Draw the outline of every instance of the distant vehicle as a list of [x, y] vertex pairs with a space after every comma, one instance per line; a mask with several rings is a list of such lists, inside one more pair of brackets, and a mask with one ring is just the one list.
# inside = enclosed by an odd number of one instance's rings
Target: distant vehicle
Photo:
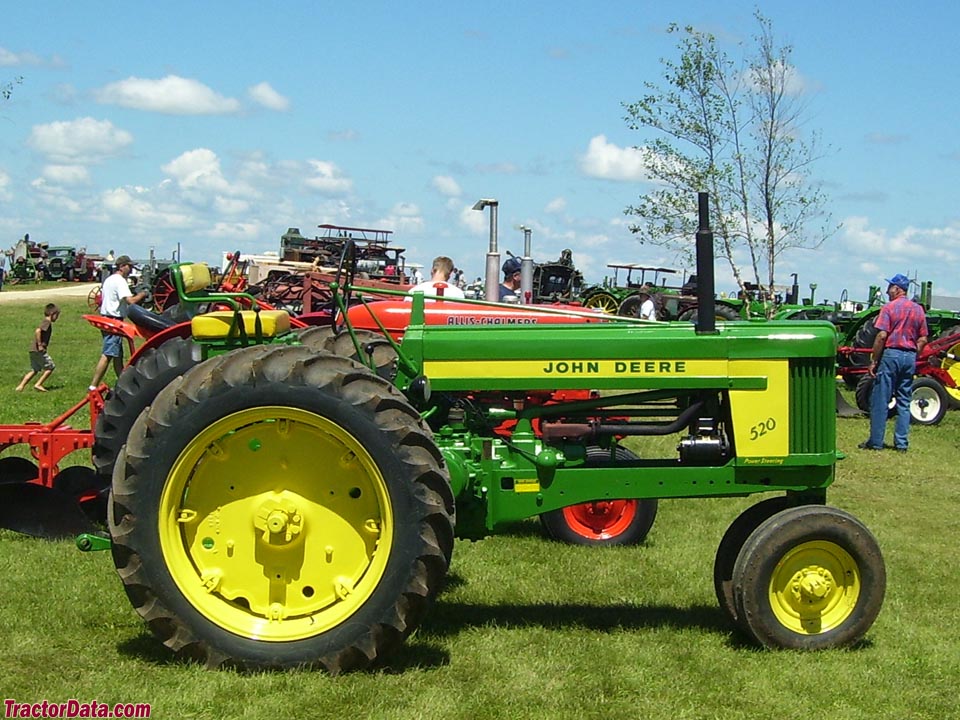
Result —
[[78, 249], [71, 246], [55, 246], [47, 248], [47, 257], [45, 262], [44, 273], [45, 278], [49, 280], [85, 281], [98, 279], [98, 271], [95, 261], [86, 252], [85, 248]]

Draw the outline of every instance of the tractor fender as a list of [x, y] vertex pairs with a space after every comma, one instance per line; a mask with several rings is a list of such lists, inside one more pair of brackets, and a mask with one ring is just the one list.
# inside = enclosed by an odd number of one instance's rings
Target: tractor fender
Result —
[[144, 343], [131, 355], [128, 364], [135, 364], [143, 355], [147, 351], [160, 346], [168, 340], [175, 337], [186, 338], [192, 335], [191, 323], [186, 321], [165, 329], [157, 333], [146, 339]]

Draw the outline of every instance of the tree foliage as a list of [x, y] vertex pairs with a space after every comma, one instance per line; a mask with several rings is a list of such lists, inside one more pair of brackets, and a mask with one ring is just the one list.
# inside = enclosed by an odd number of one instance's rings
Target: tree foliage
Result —
[[645, 143], [639, 147], [653, 188], [624, 211], [638, 218], [630, 229], [644, 241], [689, 255], [696, 224], [689, 199], [704, 189], [710, 196], [717, 257], [726, 259], [741, 290], [750, 281], [774, 294], [776, 260], [789, 249], [819, 247], [834, 231], [824, 210], [825, 196], [810, 174], [818, 155], [819, 133], [803, 134], [806, 105], [790, 61], [792, 47], [776, 45], [770, 21], [757, 12], [758, 32], [749, 53], [738, 63], [719, 47], [714, 36], [689, 27], [669, 26], [669, 32], [679, 34], [678, 60], [662, 59], [663, 84], [644, 83], [647, 93], [634, 103], [624, 103], [628, 127], [646, 133]]
[[9, 100], [13, 93], [14, 86], [21, 84], [23, 80], [22, 76], [18, 76], [12, 80], [6, 82], [0, 85], [0, 96], [4, 100]]

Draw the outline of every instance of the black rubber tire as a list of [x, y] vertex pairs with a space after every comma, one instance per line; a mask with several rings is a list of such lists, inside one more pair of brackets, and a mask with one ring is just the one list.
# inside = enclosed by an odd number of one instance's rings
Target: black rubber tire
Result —
[[[129, 598], [155, 635], [180, 656], [203, 661], [209, 668], [225, 664], [247, 667], [287, 667], [317, 665], [332, 673], [362, 668], [387, 659], [418, 626], [441, 585], [449, 565], [453, 544], [454, 500], [441, 455], [420, 416], [393, 386], [349, 359], [314, 352], [304, 346], [254, 346], [211, 358], [165, 388], [132, 428], [115, 473], [109, 519], [114, 561]], [[393, 527], [392, 548], [376, 585], [351, 613], [315, 634], [279, 643], [230, 631], [195, 607], [178, 586], [165, 559], [160, 539], [162, 498], [167, 484], [173, 481], [177, 459], [213, 422], [229, 428], [230, 416], [268, 406], [278, 419], [288, 412], [308, 411], [333, 424], [365, 448], [385, 483]], [[289, 473], [317, 473], [317, 468], [296, 466], [278, 470], [268, 481], [280, 492]], [[317, 474], [318, 493], [327, 493], [323, 474]], [[191, 471], [203, 480], [202, 460]], [[251, 613], [248, 607], [232, 604], [231, 608]], [[226, 608], [229, 600], [215, 597]], [[230, 456], [220, 462], [236, 462]]]
[[[868, 529], [850, 514], [834, 508], [817, 505], [804, 505], [784, 510], [767, 519], [747, 538], [734, 567], [734, 596], [737, 615], [742, 626], [761, 645], [772, 648], [814, 650], [848, 646], [859, 642], [870, 628], [882, 607], [886, 584], [885, 566], [878, 543]], [[795, 581], [787, 577], [797, 558], [806, 559], [808, 554], [816, 560], [798, 572], [809, 573], [818, 565], [848, 571], [832, 573], [827, 577], [830, 590], [824, 598], [824, 613], [812, 608], [816, 601], [803, 597], [797, 604], [806, 604], [807, 621], [801, 624], [810, 631], [798, 632], [788, 626], [777, 616], [771, 597], [781, 585], [788, 586]], [[834, 560], [841, 551], [852, 561], [852, 568]], [[842, 615], [845, 607], [850, 611], [841, 617], [832, 617], [829, 612], [839, 610]], [[856, 584], [859, 579], [859, 591], [848, 589]], [[823, 621], [836, 623], [823, 629]], [[783, 587], [783, 595], [789, 595], [788, 587]]]
[[353, 330], [364, 356], [360, 356], [349, 332], [345, 329], [340, 333], [335, 335], [331, 333], [325, 340], [324, 349], [332, 354], [350, 358], [370, 368], [372, 359], [372, 369], [381, 377], [391, 382], [396, 375], [396, 367], [397, 353], [391, 344], [382, 334], [367, 330], [359, 329]]
[[333, 329], [329, 326], [311, 326], [309, 327], [297, 330], [298, 342], [303, 345], [315, 351], [326, 351], [326, 344], [329, 338], [333, 337]]
[[92, 453], [94, 467], [99, 475], [109, 480], [112, 476], [116, 459], [137, 417], [152, 403], [159, 392], [173, 380], [200, 362], [200, 349], [190, 338], [172, 338], [156, 348], [146, 351], [135, 364], [127, 366], [120, 375], [115, 386], [106, 396], [103, 410], [98, 417], [94, 430], [95, 437]]
[[[715, 306], [715, 319], [721, 321], [739, 321], [742, 319], [739, 313], [732, 307], [718, 303]], [[685, 311], [679, 315], [678, 320], [686, 322], [697, 322], [698, 318], [698, 308], [694, 307]]]
[[[865, 374], [860, 377], [855, 389], [855, 400], [858, 408], [869, 415], [870, 411], [872, 393], [875, 381], [875, 377], [868, 374]], [[888, 419], [894, 417], [896, 413], [895, 403], [891, 402], [888, 408]]]
[[[875, 323], [878, 315], [874, 315], [868, 319], [859, 327], [854, 335], [852, 347], [856, 348], [872, 348], [879, 331], [876, 327]], [[851, 353], [848, 357], [848, 365], [856, 367], [865, 367], [869, 365], [871, 361], [871, 354], [868, 350], [863, 352]]]
[[631, 295], [622, 301], [617, 311], [618, 315], [626, 317], [637, 318], [639, 317], [639, 312], [643, 302], [639, 295]]
[[713, 575], [716, 596], [721, 609], [734, 625], [741, 627], [735, 606], [733, 586], [733, 574], [736, 561], [747, 539], [759, 525], [775, 514], [794, 505], [793, 501], [787, 496], [779, 496], [763, 500], [745, 509], [728, 527], [719, 544], [716, 552]]
[[[549, 537], [555, 540], [575, 545], [592, 546], [623, 546], [640, 544], [646, 539], [654, 523], [658, 508], [658, 501], [655, 499], [635, 500], [635, 513], [629, 524], [616, 534], [602, 533], [588, 535], [572, 527], [563, 509], [540, 514], [541, 524]], [[609, 450], [590, 445], [587, 449], [586, 465], [596, 467], [611, 464]], [[636, 459], [636, 455], [624, 447], [616, 447], [616, 461], [626, 461]]]
[[17, 456], [0, 457], [0, 483], [6, 484], [10, 484], [27, 482], [39, 477], [39, 470], [37, 465], [31, 461], [25, 458]]

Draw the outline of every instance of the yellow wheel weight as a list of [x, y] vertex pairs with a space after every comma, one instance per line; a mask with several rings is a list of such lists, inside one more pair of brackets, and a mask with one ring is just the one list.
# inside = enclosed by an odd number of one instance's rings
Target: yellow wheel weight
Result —
[[291, 641], [315, 636], [344, 622], [368, 600], [383, 577], [391, 550], [394, 522], [387, 486], [375, 462], [359, 441], [335, 422], [314, 413], [288, 407], [264, 406], [233, 413], [210, 425], [184, 448], [169, 472], [159, 503], [159, 533], [164, 562], [178, 588], [196, 610], [215, 624], [242, 637], [267, 641]]
[[786, 628], [799, 634], [819, 634], [839, 627], [854, 611], [861, 593], [861, 574], [857, 564], [848, 552], [835, 543], [827, 541], [812, 541], [798, 545], [782, 558], [773, 571], [769, 588], [769, 600], [775, 617]]

